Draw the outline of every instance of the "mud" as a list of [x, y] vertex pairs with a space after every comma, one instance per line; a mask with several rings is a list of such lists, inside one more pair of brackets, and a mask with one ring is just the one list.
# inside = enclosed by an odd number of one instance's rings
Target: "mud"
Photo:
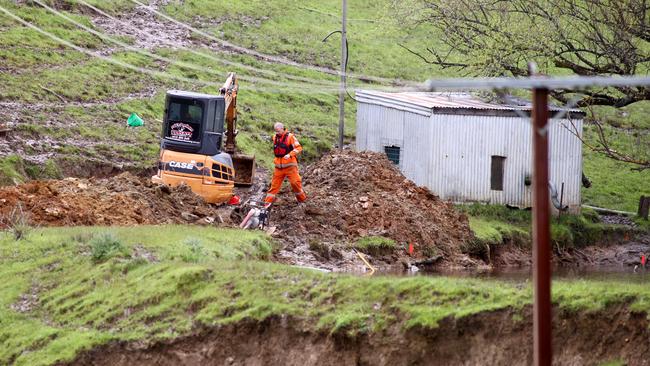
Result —
[[[107, 17], [97, 13], [93, 9], [87, 8], [94, 26], [112, 36], [121, 36], [133, 39], [135, 47], [147, 50], [151, 50], [158, 47], [162, 47], [181, 48], [193, 46], [197, 46], [193, 40], [191, 31], [175, 23], [163, 19], [157, 16], [147, 8], [142, 6], [136, 6], [132, 13], [120, 15], [119, 17]], [[156, 4], [151, 4], [157, 7]]]
[[366, 236], [380, 236], [392, 239], [398, 244], [397, 250], [391, 251], [384, 260], [394, 262], [405, 256], [410, 243], [415, 249], [409, 258], [414, 260], [438, 257], [442, 263], [465, 266], [471, 261], [460, 252], [461, 244], [472, 237], [467, 217], [455, 210], [452, 204], [441, 200], [425, 188], [419, 187], [404, 177], [394, 165], [382, 154], [370, 152], [355, 152], [349, 151], [328, 153], [318, 161], [304, 169], [302, 176], [304, 189], [309, 198], [307, 204], [296, 204], [292, 193], [285, 188], [272, 208], [272, 221], [278, 224], [278, 233], [292, 243], [287, 251], [279, 253], [290, 261], [295, 257], [290, 251], [306, 252], [306, 246], [321, 255], [320, 261], [332, 259], [347, 260], [344, 246]]
[[[157, 365], [381, 365], [517, 365], [532, 364], [532, 313], [530, 307], [522, 311], [503, 310], [456, 319], [444, 319], [436, 329], [402, 329], [395, 326], [382, 332], [350, 336], [339, 333], [316, 332], [298, 320], [283, 318], [268, 319], [262, 322], [246, 321], [239, 324], [197, 330], [194, 335], [154, 344], [130, 343], [115, 343], [86, 352], [67, 365]], [[650, 326], [646, 313], [635, 313], [622, 306], [606, 311], [574, 314], [554, 310], [554, 365], [592, 365], [620, 359], [630, 366], [650, 365]], [[513, 320], [513, 316], [524, 318], [518, 321]]]
[[[598, 266], [607, 267], [617, 266], [622, 267], [633, 267], [641, 264], [641, 255], [645, 254], [647, 258], [650, 254], [650, 233], [641, 233], [631, 234], [624, 231], [616, 235], [607, 236], [600, 241], [584, 247], [578, 248], [573, 247], [567, 248], [561, 248], [557, 244], [552, 247], [553, 254], [552, 261], [554, 266], [563, 267], [594, 267]], [[498, 245], [490, 245], [490, 251], [483, 260], [494, 268], [532, 267], [532, 243], [525, 244], [509, 241]]]
[[123, 173], [112, 178], [100, 179], [95, 178], [87, 179], [68, 178], [63, 180], [35, 181], [18, 186], [0, 188], [0, 228], [7, 227], [19, 211], [29, 223], [36, 226], [116, 225], [187, 223], [189, 222], [201, 224], [221, 223], [229, 224], [229, 208], [224, 206], [219, 207], [207, 204], [186, 186], [172, 188], [162, 185], [155, 185], [147, 178], [134, 176], [130, 173]]

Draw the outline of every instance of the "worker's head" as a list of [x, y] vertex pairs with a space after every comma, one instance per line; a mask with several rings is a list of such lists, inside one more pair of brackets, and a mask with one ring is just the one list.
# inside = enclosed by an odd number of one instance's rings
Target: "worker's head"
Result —
[[274, 128], [275, 132], [279, 134], [283, 133], [285, 129], [283, 124], [279, 122], [278, 122], [274, 124]]

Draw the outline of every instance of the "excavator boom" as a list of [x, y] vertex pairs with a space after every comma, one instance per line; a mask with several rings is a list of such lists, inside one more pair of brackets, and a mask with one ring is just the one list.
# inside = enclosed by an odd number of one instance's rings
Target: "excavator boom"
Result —
[[237, 151], [236, 138], [238, 131], [236, 128], [237, 116], [237, 103], [238, 81], [235, 73], [230, 73], [222, 88], [220, 88], [220, 94], [225, 98], [225, 110], [226, 138], [224, 146], [224, 151], [232, 156], [235, 172], [235, 184], [239, 186], [248, 186], [252, 185], [255, 171], [255, 156], [243, 155]]

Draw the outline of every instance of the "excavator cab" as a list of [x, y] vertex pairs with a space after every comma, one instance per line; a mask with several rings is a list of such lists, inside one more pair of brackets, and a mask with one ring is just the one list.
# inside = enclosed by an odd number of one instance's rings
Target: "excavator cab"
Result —
[[[213, 95], [173, 90], [167, 91], [161, 143], [161, 149], [157, 175], [152, 177], [153, 182], [176, 186], [184, 183], [210, 203], [224, 203], [232, 197], [235, 185], [251, 185], [255, 168], [254, 157], [238, 154], [236, 152], [234, 140], [236, 133], [234, 126], [236, 118], [236, 98], [237, 84], [235, 75], [231, 74], [219, 95]], [[226, 147], [224, 150], [224, 135]]]

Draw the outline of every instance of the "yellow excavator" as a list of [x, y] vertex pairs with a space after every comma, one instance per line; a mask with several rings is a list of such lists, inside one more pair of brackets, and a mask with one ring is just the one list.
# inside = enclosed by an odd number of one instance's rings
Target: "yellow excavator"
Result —
[[[221, 203], [229, 201], [234, 195], [234, 186], [252, 186], [255, 169], [255, 157], [237, 153], [236, 139], [237, 101], [238, 83], [236, 73], [230, 73], [218, 95], [203, 94], [185, 91], [169, 90], [166, 95], [158, 173], [152, 177], [152, 182], [165, 184], [173, 187], [182, 184], [187, 184], [193, 192], [201, 196], [207, 203]], [[225, 135], [225, 145], [222, 139]]]

